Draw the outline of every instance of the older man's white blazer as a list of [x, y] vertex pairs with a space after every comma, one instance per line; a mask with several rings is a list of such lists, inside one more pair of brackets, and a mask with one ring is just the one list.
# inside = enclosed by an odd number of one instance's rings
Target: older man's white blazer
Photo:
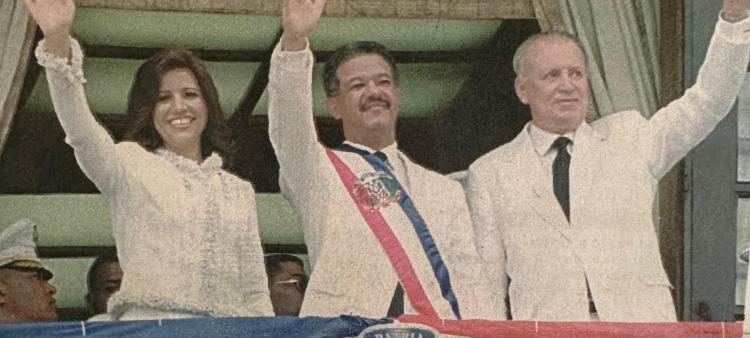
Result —
[[591, 124], [582, 124], [576, 132], [570, 167], [570, 223], [566, 218], [554, 194], [548, 168], [542, 168], [537, 154], [533, 149], [527, 126], [513, 141], [481, 157], [470, 167], [467, 195], [475, 228], [479, 251], [490, 278], [502, 283], [493, 296], [498, 305], [508, 293], [513, 320], [569, 321], [590, 320], [586, 283], [588, 283], [601, 320], [634, 322], [675, 321], [676, 317], [668, 280], [663, 268], [652, 218], [652, 206], [659, 179], [692, 148], [705, 138], [730, 110], [746, 72], [749, 52], [746, 20], [741, 24], [719, 23], [696, 84], [680, 98], [659, 111], [649, 121], [634, 110], [610, 115]]

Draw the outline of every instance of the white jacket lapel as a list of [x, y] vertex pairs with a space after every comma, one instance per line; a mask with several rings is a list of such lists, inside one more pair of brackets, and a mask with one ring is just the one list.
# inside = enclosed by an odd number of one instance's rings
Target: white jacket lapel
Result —
[[403, 153], [400, 150], [398, 153], [399, 158], [403, 161], [409, 186], [408, 192], [416, 206], [418, 211], [420, 210], [418, 204], [417, 206], [417, 201], [422, 199], [423, 193], [426, 188], [422, 171], [424, 169], [417, 164], [413, 162]]
[[566, 229], [568, 222], [554, 194], [551, 177], [546, 172], [542, 165], [538, 155], [534, 149], [530, 138], [527, 132], [523, 132], [523, 139], [517, 144], [518, 148], [516, 153], [520, 155], [516, 163], [519, 167], [519, 171], [521, 175], [521, 179], [531, 186], [533, 192], [537, 200], [532, 202], [530, 206], [533, 209], [546, 221], [554, 228], [561, 231]]
[[592, 192], [595, 187], [600, 186], [595, 182], [600, 182], [603, 174], [602, 165], [602, 154], [597, 152], [597, 144], [606, 138], [606, 133], [595, 130], [585, 123], [576, 132], [574, 148], [571, 158], [570, 173], [571, 224], [575, 225], [577, 217], [584, 214], [580, 211], [588, 205], [587, 201]]

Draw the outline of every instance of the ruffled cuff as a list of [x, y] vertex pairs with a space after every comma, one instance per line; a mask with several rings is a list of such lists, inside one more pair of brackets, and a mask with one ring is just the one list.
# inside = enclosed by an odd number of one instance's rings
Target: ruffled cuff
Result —
[[81, 48], [77, 40], [69, 36], [70, 42], [71, 58], [70, 62], [65, 58], [54, 55], [45, 51], [46, 40], [44, 39], [39, 42], [35, 52], [36, 57], [40, 65], [46, 68], [47, 72], [54, 71], [62, 73], [66, 77], [69, 82], [82, 84], [86, 83], [84, 76], [82, 67], [83, 55]]

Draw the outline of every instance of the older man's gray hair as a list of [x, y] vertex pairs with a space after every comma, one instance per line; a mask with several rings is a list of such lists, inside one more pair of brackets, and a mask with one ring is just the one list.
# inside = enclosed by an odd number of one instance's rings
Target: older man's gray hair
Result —
[[536, 42], [541, 40], [548, 41], [559, 41], [566, 40], [575, 43], [583, 55], [586, 68], [588, 69], [588, 58], [580, 41], [577, 37], [569, 33], [562, 31], [550, 31], [548, 32], [533, 35], [526, 40], [519, 46], [514, 55], [513, 62], [513, 68], [518, 78], [522, 78], [525, 76], [526, 68], [530, 51], [530, 47]]

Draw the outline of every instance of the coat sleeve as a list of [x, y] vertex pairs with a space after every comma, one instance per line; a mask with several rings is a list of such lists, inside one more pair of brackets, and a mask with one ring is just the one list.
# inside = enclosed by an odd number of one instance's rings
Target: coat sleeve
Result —
[[663, 177], [675, 163], [684, 157], [694, 147], [704, 139], [729, 112], [734, 103], [747, 72], [747, 67], [750, 56], [750, 17], [737, 23], [729, 23], [719, 19], [705, 58], [698, 75], [696, 83], [686, 91], [684, 95], [658, 111], [649, 121], [644, 144], [652, 175], [657, 179]]
[[461, 263], [452, 268], [457, 272], [456, 277], [462, 280], [455, 284], [454, 290], [458, 299], [461, 313], [463, 319], [506, 320], [504, 304], [495, 302], [493, 297], [495, 284], [495, 280], [486, 274], [486, 269], [477, 251], [477, 246], [473, 230], [472, 220], [465, 199], [463, 190], [456, 184], [458, 198], [452, 213], [453, 217], [451, 223], [455, 229], [451, 235], [452, 241], [453, 255], [460, 255], [453, 260]]
[[294, 52], [281, 52], [281, 41], [273, 51], [270, 67], [268, 88], [269, 92], [268, 118], [269, 122], [269, 137], [279, 163], [279, 182], [282, 195], [289, 200], [302, 220], [304, 227], [305, 239], [313, 259], [324, 237], [324, 221], [316, 222], [310, 220], [326, 220], [327, 207], [320, 205], [321, 195], [340, 182], [332, 182], [325, 174], [329, 161], [323, 146], [319, 143], [313, 119], [312, 74], [314, 64], [312, 52], [307, 47], [304, 51]]
[[490, 170], [484, 170], [483, 166], [475, 164], [469, 168], [468, 173], [469, 177], [466, 186], [466, 198], [473, 226], [477, 250], [480, 257], [483, 270], [483, 275], [489, 284], [488, 289], [489, 293], [483, 301], [483, 306], [495, 309], [494, 313], [498, 314], [501, 318], [506, 319], [506, 305], [505, 300], [507, 295], [508, 279], [505, 268], [506, 258], [500, 233], [501, 219], [495, 216], [499, 207], [493, 199], [490, 189], [497, 189], [491, 178], [492, 174]]
[[108, 193], [116, 181], [122, 170], [116, 151], [114, 140], [107, 130], [99, 124], [91, 113], [84, 91], [83, 85], [85, 81], [83, 76], [82, 63], [83, 55], [78, 42], [70, 37], [71, 45], [71, 60], [55, 56], [44, 51], [45, 40], [41, 40], [36, 50], [36, 56], [40, 65], [46, 68], [46, 74], [53, 105], [66, 136], [65, 141], [73, 148], [76, 159], [81, 169], [93, 182], [102, 193]]

